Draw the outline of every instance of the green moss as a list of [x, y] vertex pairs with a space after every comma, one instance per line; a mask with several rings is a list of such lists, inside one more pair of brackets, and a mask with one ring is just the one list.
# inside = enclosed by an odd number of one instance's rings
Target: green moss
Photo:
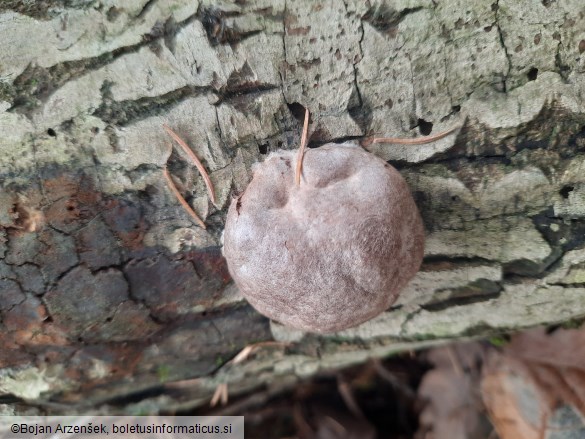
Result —
[[582, 327], [585, 320], [584, 318], [579, 318], [581, 319], [576, 319], [570, 320], [561, 324], [561, 328], [566, 329], [578, 329]]
[[431, 177], [439, 177], [447, 179], [452, 178], [457, 178], [457, 176], [445, 166], [441, 164], [432, 164], [422, 167], [420, 172], [426, 176]]
[[489, 337], [488, 341], [492, 346], [497, 347], [502, 347], [508, 344], [509, 340], [508, 340], [504, 337], [499, 336], [495, 336], [490, 338]]
[[224, 358], [220, 355], [218, 355], [215, 360], [215, 363], [217, 367], [221, 367], [225, 362]]
[[354, 337], [349, 337], [335, 334], [331, 336], [327, 336], [326, 340], [327, 344], [339, 345], [356, 342]]
[[156, 373], [158, 378], [161, 383], [163, 383], [169, 380], [170, 372], [170, 366], [166, 365], [161, 365], [157, 368]]
[[12, 102], [16, 94], [14, 87], [10, 84], [2, 82], [0, 82], [0, 101], [5, 101]]

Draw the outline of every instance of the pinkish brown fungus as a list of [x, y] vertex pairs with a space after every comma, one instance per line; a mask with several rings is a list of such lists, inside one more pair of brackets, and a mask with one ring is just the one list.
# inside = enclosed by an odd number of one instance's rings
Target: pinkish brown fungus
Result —
[[224, 252], [230, 272], [241, 292], [259, 312], [286, 325], [312, 332], [325, 333], [356, 326], [383, 312], [397, 299], [400, 291], [419, 269], [423, 257], [424, 233], [422, 221], [407, 184], [396, 170], [381, 159], [355, 146], [347, 144], [328, 144], [319, 148], [307, 150], [303, 158], [301, 185], [295, 184], [296, 152], [284, 151], [273, 153], [262, 163], [256, 165], [252, 181], [241, 196], [233, 200], [228, 212], [224, 234]]

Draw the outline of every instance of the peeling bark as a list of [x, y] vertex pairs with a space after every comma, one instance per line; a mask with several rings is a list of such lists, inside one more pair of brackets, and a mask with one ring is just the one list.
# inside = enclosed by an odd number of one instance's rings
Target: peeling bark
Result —
[[[114, 413], [182, 409], [206, 404], [218, 383], [229, 383], [232, 394], [272, 383], [275, 389], [292, 385], [298, 378], [374, 356], [444, 341], [584, 318], [585, 305], [585, 7], [577, 0], [563, 2], [426, 0], [363, 2], [357, 0], [212, 2], [187, 0], [110, 2], [54, 1], [37, 6], [6, 1], [0, 8], [0, 346], [0, 392], [12, 395], [15, 401], [48, 413], [84, 411], [98, 407]], [[312, 111], [311, 146], [375, 136], [415, 137], [462, 125], [456, 133], [429, 145], [371, 145], [368, 150], [395, 165], [409, 183], [425, 222], [428, 240], [422, 269], [392, 309], [360, 327], [323, 337], [295, 332], [267, 320], [242, 301], [231, 282], [220, 249], [226, 206], [250, 181], [252, 165], [273, 150], [297, 148], [301, 130], [300, 105]], [[189, 163], [169, 150], [163, 122], [182, 136], [208, 169], [217, 193], [217, 205], [210, 204], [202, 178]], [[167, 187], [161, 170], [166, 163], [184, 197], [207, 224], [207, 231], [196, 226]], [[249, 343], [273, 339], [290, 342], [286, 347], [262, 348], [249, 360], [236, 366], [227, 362]], [[177, 388], [170, 382], [198, 378]]]

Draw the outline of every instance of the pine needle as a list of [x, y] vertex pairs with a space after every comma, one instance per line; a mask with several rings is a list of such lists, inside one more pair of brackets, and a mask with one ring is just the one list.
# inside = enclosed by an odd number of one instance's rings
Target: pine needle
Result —
[[228, 387], [227, 383], [222, 383], [218, 385], [210, 402], [210, 407], [215, 407], [221, 401], [221, 405], [225, 406], [228, 402]]
[[180, 193], [170, 175], [166, 167], [163, 167], [163, 174], [167, 181], [168, 185], [175, 196], [183, 207], [195, 220], [203, 229], [206, 229], [206, 225], [190, 206]]
[[214, 188], [210, 178], [202, 163], [201, 162], [189, 147], [171, 128], [165, 124], [163, 124], [163, 127], [167, 132], [179, 145], [188, 156], [197, 168], [204, 180], [211, 200], [214, 205], [216, 204], [216, 201]]
[[299, 150], [297, 158], [297, 162], [295, 180], [297, 186], [300, 186], [300, 179], [302, 171], [302, 163], [306, 146], [307, 140], [309, 121], [309, 111], [310, 110], [306, 109], [305, 114], [303, 129], [301, 140], [301, 144]]
[[374, 138], [364, 141], [363, 145], [367, 147], [368, 146], [375, 143], [387, 143], [396, 144], [415, 145], [426, 144], [443, 138], [450, 134], [460, 127], [457, 126], [445, 131], [429, 136], [417, 138], [396, 138], [388, 137]]

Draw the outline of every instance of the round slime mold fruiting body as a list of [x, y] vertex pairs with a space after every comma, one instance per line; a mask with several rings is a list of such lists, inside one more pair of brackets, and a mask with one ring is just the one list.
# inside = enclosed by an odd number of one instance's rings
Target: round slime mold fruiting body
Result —
[[311, 332], [326, 333], [353, 327], [370, 319], [387, 309], [397, 298], [400, 291], [420, 268], [424, 247], [424, 229], [420, 215], [405, 181], [395, 169], [381, 159], [351, 144], [328, 144], [306, 151], [303, 162], [303, 174], [300, 186], [295, 185], [296, 151], [277, 151], [254, 168], [253, 179], [243, 194], [232, 202], [228, 212], [224, 234], [224, 252], [231, 275], [242, 293], [259, 312], [286, 325]]

